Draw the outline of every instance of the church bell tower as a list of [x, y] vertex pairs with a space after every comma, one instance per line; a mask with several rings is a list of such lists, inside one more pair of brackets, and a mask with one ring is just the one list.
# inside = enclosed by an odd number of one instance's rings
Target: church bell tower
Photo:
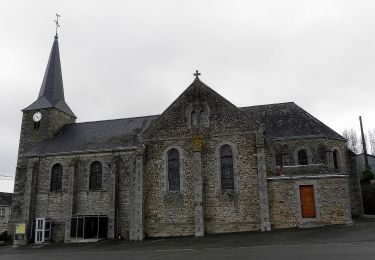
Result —
[[59, 50], [58, 35], [57, 31], [60, 26], [59, 21], [60, 14], [56, 14], [56, 18], [54, 21], [56, 25], [56, 32], [53, 43], [47, 66], [39, 93], [37, 100], [23, 110], [23, 116], [21, 129], [21, 133], [17, 166], [27, 150], [37, 143], [45, 139], [53, 137], [65, 124], [74, 123], [76, 118], [76, 117], [65, 101], [62, 76]]
[[[75, 123], [76, 117], [65, 101], [62, 76], [59, 49], [58, 36], [56, 31], [53, 43], [47, 66], [39, 93], [37, 100], [27, 107], [22, 110], [23, 114], [20, 137], [16, 174], [13, 198], [12, 213], [10, 225], [11, 230], [15, 230], [16, 223], [26, 223], [29, 230], [32, 219], [32, 208], [30, 205], [30, 199], [33, 193], [28, 197], [31, 183], [28, 182], [27, 172], [30, 167], [29, 159], [26, 155], [30, 148], [46, 139], [52, 138], [64, 125], [68, 124]], [[57, 28], [59, 24], [56, 22]]]
[[76, 117], [65, 101], [62, 76], [59, 49], [58, 37], [56, 33], [48, 62], [37, 100], [23, 110], [23, 117], [21, 129], [21, 133], [19, 155], [20, 156], [35, 144], [45, 139], [53, 137], [65, 124], [74, 123], [76, 118]]

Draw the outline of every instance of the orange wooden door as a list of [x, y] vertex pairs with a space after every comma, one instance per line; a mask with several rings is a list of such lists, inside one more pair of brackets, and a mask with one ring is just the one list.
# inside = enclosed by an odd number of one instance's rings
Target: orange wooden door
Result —
[[313, 185], [301, 185], [300, 188], [300, 194], [301, 208], [302, 218], [315, 218], [316, 216], [315, 202], [314, 193], [314, 189]]

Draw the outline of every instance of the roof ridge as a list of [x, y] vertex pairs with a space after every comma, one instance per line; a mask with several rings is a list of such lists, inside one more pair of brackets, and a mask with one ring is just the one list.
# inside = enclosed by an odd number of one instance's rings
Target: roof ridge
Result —
[[80, 122], [73, 123], [70, 125], [84, 124], [93, 123], [104, 122], [113, 121], [122, 120], [131, 119], [142, 118], [155, 117], [160, 115], [149, 115], [147, 116], [140, 116], [124, 118], [109, 119], [103, 120], [90, 121]]
[[240, 109], [254, 107], [259, 107], [266, 106], [275, 105], [290, 104], [295, 104], [295, 102], [294, 101], [290, 101], [288, 102], [273, 103], [258, 105], [247, 106], [241, 107], [237, 107]]

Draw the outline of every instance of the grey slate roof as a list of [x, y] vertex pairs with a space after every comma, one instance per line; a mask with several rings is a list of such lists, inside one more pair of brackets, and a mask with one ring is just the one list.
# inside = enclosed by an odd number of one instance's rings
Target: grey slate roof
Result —
[[52, 139], [48, 139], [38, 144], [29, 150], [26, 155], [30, 156], [37, 155], [77, 152], [86, 152], [102, 150], [115, 150], [138, 146], [137, 134], [142, 133], [158, 116], [147, 116], [145, 117], [141, 117], [120, 119], [70, 124], [63, 127]]
[[12, 193], [8, 193], [0, 192], [0, 205], [5, 206], [10, 206], [12, 202], [12, 195], [13, 195]]
[[346, 140], [343, 137], [304, 110], [293, 102], [287, 102], [289, 103], [284, 103], [264, 105], [244, 107], [239, 108], [249, 115], [254, 116], [256, 120], [265, 126], [266, 137], [271, 138], [278, 138], [309, 137], [319, 136], [323, 137]]
[[[74, 152], [83, 152], [124, 149], [138, 146], [137, 134], [143, 133], [159, 115], [151, 116], [100, 121], [70, 124], [65, 126], [52, 138], [44, 141], [31, 148], [26, 155], [28, 156], [69, 153]], [[345, 140], [344, 138], [301, 108], [292, 102], [239, 108], [265, 126], [266, 138], [324, 137]]]
[[64, 97], [64, 93], [62, 76], [59, 49], [58, 41], [58, 37], [56, 35], [51, 51], [47, 67], [45, 73], [41, 88], [37, 100], [29, 106], [22, 111], [34, 110], [53, 107], [58, 109], [74, 117], [75, 115], [66, 103]]

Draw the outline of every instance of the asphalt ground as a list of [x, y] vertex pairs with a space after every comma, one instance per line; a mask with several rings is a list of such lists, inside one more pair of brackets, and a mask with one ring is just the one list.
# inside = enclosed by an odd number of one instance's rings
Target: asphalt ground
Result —
[[92, 260], [99, 259], [192, 259], [252, 259], [301, 259], [305, 260], [312, 259], [375, 259], [375, 224], [374, 219], [362, 219], [361, 221], [357, 221], [351, 226], [334, 226], [310, 229], [299, 229], [279, 230], [268, 232], [255, 232], [209, 235], [200, 238], [190, 237], [147, 239], [141, 242], [132, 242], [117, 240], [105, 240], [94, 243], [74, 243], [70, 244], [58, 243], [39, 245], [31, 244], [27, 246], [15, 248], [8, 246], [0, 247], [0, 259], [12, 260], [17, 259], [88, 259]]

